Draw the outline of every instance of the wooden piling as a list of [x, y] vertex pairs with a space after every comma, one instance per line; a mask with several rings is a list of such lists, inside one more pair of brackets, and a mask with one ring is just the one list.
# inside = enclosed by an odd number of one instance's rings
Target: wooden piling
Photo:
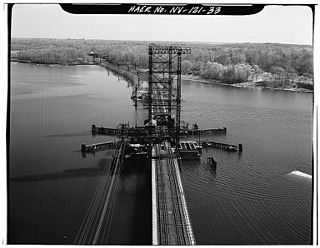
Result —
[[243, 148], [242, 149], [242, 144], [239, 144], [238, 147], [238, 151], [241, 152], [242, 152]]
[[81, 144], [81, 150], [83, 153], [86, 149], [86, 144]]
[[181, 157], [179, 157], [177, 158], [178, 164], [178, 165], [180, 173], [182, 172], [182, 161]]

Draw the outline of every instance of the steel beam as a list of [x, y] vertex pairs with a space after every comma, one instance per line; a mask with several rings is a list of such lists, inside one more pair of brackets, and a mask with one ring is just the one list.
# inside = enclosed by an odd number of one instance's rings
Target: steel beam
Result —
[[179, 143], [180, 137], [180, 123], [181, 105], [181, 57], [182, 51], [178, 52], [178, 56], [177, 75], [177, 87], [176, 106], [176, 143]]

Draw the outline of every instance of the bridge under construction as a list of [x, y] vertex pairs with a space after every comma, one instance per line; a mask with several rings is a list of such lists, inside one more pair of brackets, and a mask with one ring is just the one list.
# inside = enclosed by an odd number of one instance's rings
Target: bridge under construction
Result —
[[[92, 126], [92, 134], [112, 135], [117, 137], [116, 142], [107, 142], [90, 145], [82, 144], [81, 150], [84, 157], [89, 153], [93, 153], [102, 149], [114, 149], [114, 154], [110, 162], [111, 175], [107, 178], [102, 179], [94, 196], [78, 233], [75, 244], [108, 244], [107, 238], [110, 231], [110, 220], [115, 199], [118, 182], [117, 176], [121, 171], [123, 164], [131, 159], [145, 160], [151, 171], [150, 175], [151, 179], [152, 218], [152, 245], [195, 245], [196, 241], [193, 233], [192, 224], [189, 214], [180, 174], [180, 169], [184, 159], [200, 159], [202, 148], [201, 144], [194, 141], [180, 142], [181, 135], [192, 134], [210, 133], [225, 134], [227, 128], [206, 130], [196, 130], [190, 131], [182, 128], [181, 121], [181, 62], [183, 54], [191, 54], [191, 49], [184, 45], [166, 45], [150, 44], [148, 48], [149, 62], [148, 71], [144, 73], [137, 73], [138, 79], [132, 87], [135, 97], [135, 106], [137, 106], [137, 91], [140, 86], [140, 79], [144, 78], [147, 82], [147, 86], [144, 90], [145, 94], [144, 107], [148, 112], [148, 119], [144, 121], [144, 126], [131, 127], [124, 122], [115, 128], [108, 128]], [[223, 147], [210, 143], [213, 147]]]
[[[150, 44], [148, 49], [149, 61], [149, 72], [143, 76], [148, 79], [146, 106], [148, 113], [148, 118], [142, 127], [130, 128], [128, 124], [122, 124], [112, 131], [104, 129], [106, 135], [116, 135], [118, 139], [116, 146], [109, 142], [88, 146], [83, 144], [81, 148], [83, 154], [101, 149], [115, 149], [115, 153], [111, 162], [112, 177], [102, 179], [94, 196], [75, 241], [76, 244], [106, 244], [110, 226], [110, 215], [117, 186], [117, 175], [126, 158], [135, 157], [142, 159], [147, 159], [148, 163], [151, 168], [152, 194], [152, 224], [152, 245], [194, 245], [195, 241], [180, 176], [179, 167], [181, 160], [179, 153], [181, 101], [181, 58], [183, 54], [191, 54], [190, 47], [179, 45], [164, 45]], [[93, 126], [92, 133], [102, 133], [102, 131]], [[138, 85], [134, 85], [132, 89], [137, 89]], [[198, 153], [198, 148], [192, 151]]]

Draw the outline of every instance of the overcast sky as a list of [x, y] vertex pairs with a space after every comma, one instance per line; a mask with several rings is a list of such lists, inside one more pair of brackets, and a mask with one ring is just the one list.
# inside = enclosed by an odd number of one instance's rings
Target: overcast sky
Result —
[[174, 16], [162, 15], [75, 15], [64, 12], [58, 4], [18, 4], [13, 6], [12, 19], [12, 37], [37, 38], [74, 38], [97, 39], [120, 40], [177, 41], [225, 42], [269, 42], [312, 45], [312, 12], [310, 8], [305, 6], [267, 6], [258, 14], [247, 16], [190, 16], [176, 15]]

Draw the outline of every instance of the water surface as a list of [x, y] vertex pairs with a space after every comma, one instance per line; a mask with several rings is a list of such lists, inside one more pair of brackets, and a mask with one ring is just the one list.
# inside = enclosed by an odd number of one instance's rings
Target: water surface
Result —
[[[201, 162], [185, 162], [182, 167], [182, 179], [197, 244], [309, 244], [311, 240], [311, 227], [312, 185], [310, 180], [303, 180], [288, 173], [297, 170], [312, 176], [312, 94], [253, 89], [241, 89], [184, 81], [182, 87], [182, 119], [192, 124], [196, 122], [202, 128], [227, 127], [227, 135], [200, 137], [204, 139], [233, 144], [243, 144], [243, 154], [231, 153], [212, 148], [204, 149]], [[92, 143], [115, 139], [107, 136], [91, 136], [91, 124], [114, 127], [120, 122], [142, 125], [147, 116], [141, 105], [136, 112], [130, 99], [131, 89], [126, 81], [98, 66], [71, 66], [61, 67], [21, 64], [11, 64], [10, 147], [9, 176], [13, 178], [20, 176], [57, 173], [63, 175], [64, 170], [82, 168], [97, 168], [107, 156], [103, 151], [83, 158], [79, 152], [81, 143]], [[84, 174], [39, 181], [10, 181], [9, 242], [15, 243], [72, 244], [75, 238], [101, 175], [98, 170], [96, 174]], [[130, 173], [124, 173], [121, 178], [115, 215], [119, 221], [114, 223], [114, 230], [130, 230], [126, 232], [114, 231], [111, 244], [149, 243], [151, 239], [142, 240], [141, 228], [131, 230], [142, 214], [141, 208], [148, 213], [146, 206], [150, 181], [146, 180], [150, 171], [133, 166]], [[214, 156], [218, 163], [215, 171], [205, 163], [208, 156]], [[142, 218], [141, 226], [145, 226], [149, 218]], [[131, 212], [127, 209], [141, 209], [137, 212]]]

